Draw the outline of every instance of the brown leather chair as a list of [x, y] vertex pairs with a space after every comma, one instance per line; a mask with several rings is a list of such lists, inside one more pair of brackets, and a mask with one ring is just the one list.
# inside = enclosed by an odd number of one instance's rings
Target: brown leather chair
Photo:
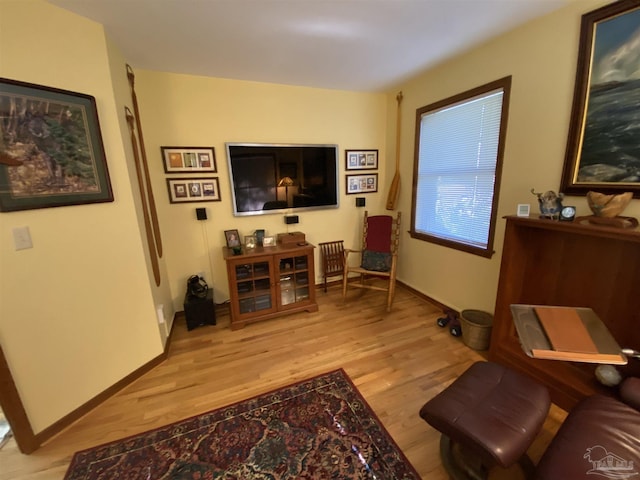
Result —
[[585, 398], [572, 409], [543, 455], [537, 466], [535, 476], [536, 480], [579, 479], [625, 479], [640, 478], [640, 378], [631, 377], [624, 380], [619, 389], [620, 399], [599, 394]]
[[570, 412], [535, 468], [525, 453], [533, 441], [546, 417], [549, 406], [549, 398], [546, 389], [532, 380], [505, 367], [492, 362], [477, 362], [448, 387], [422, 407], [419, 415], [432, 426], [442, 433], [441, 450], [443, 465], [453, 480], [486, 478], [490, 469], [496, 466], [505, 468], [519, 462], [527, 479], [544, 480], [579, 480], [640, 478], [640, 378], [628, 378], [620, 385], [620, 399], [597, 394], [584, 399]]

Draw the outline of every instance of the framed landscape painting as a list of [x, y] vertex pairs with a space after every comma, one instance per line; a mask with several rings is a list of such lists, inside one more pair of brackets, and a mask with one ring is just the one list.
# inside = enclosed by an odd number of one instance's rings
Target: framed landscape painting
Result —
[[637, 46], [640, 41], [640, 0], [620, 0], [588, 13], [582, 17], [574, 98], [564, 167], [560, 189], [563, 193], [573, 195], [584, 195], [591, 190], [607, 193], [633, 192], [634, 197], [640, 197], [640, 144], [638, 140], [637, 113], [640, 102], [640, 78], [638, 74]]
[[7, 79], [0, 78], [0, 211], [13, 211], [114, 201], [98, 119], [95, 98], [89, 95]]

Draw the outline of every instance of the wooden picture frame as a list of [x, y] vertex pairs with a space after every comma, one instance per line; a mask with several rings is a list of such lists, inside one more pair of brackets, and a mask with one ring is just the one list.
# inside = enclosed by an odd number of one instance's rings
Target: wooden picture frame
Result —
[[224, 231], [226, 242], [227, 248], [232, 248], [241, 247], [240, 235], [237, 229], [232, 229], [230, 230], [226, 230]]
[[635, 198], [640, 196], [640, 144], [637, 140], [637, 130], [630, 131], [637, 121], [633, 117], [637, 109], [637, 97], [640, 93], [640, 81], [633, 79], [625, 67], [634, 63], [631, 56], [637, 48], [631, 44], [638, 37], [633, 35], [640, 26], [640, 0], [620, 0], [588, 13], [582, 16], [576, 78], [572, 111], [560, 191], [570, 195], [585, 195], [592, 190], [605, 193], [633, 192]]
[[346, 195], [355, 194], [373, 193], [378, 191], [378, 173], [372, 174], [346, 175]]
[[95, 203], [110, 202], [114, 200], [98, 118], [95, 98], [89, 95], [35, 84], [0, 78], [0, 136], [3, 140], [0, 147], [0, 211], [13, 211]]
[[161, 148], [164, 170], [166, 174], [177, 173], [217, 173], [217, 168], [215, 155], [215, 151], [213, 147], [175, 147], [163, 146]]
[[276, 237], [274, 236], [265, 236], [263, 240], [263, 247], [271, 247], [276, 245]]
[[220, 194], [218, 177], [204, 177], [200, 178], [186, 177], [180, 178], [167, 178], [167, 184], [170, 203], [187, 203], [204, 202], [221, 201]]
[[378, 150], [345, 150], [345, 170], [378, 170]]

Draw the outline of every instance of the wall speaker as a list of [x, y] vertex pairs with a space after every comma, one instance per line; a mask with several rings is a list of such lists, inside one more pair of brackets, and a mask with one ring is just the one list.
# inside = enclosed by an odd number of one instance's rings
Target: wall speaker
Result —
[[363, 197], [356, 197], [355, 201], [356, 207], [364, 207], [366, 204], [365, 200], [367, 200]]
[[197, 220], [206, 220], [207, 218], [206, 208], [196, 208], [196, 214]]
[[287, 215], [283, 218], [285, 219], [285, 224], [295, 224], [299, 223], [299, 219], [298, 215]]

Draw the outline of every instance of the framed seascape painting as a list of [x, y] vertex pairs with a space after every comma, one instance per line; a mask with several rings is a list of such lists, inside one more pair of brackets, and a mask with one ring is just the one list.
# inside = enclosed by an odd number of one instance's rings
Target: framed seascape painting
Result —
[[13, 211], [114, 201], [97, 114], [95, 98], [84, 94], [12, 80], [0, 78], [0, 211]]
[[634, 197], [640, 197], [640, 142], [638, 138], [638, 106], [640, 102], [640, 76], [638, 68], [638, 45], [640, 41], [640, 0], [620, 0], [588, 13], [582, 16], [575, 88], [566, 154], [560, 189], [563, 193], [573, 195], [584, 195], [591, 190], [607, 193], [633, 192]]

